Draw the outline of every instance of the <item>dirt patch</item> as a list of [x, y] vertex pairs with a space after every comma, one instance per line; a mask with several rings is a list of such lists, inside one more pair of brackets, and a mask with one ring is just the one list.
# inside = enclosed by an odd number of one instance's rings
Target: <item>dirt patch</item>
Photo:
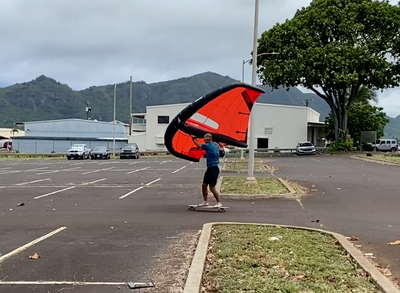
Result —
[[148, 292], [171, 293], [178, 293], [183, 292], [188, 273], [197, 245], [200, 234], [200, 231], [192, 231], [180, 234], [172, 244], [161, 254], [157, 256], [157, 264], [153, 271], [154, 280], [156, 284], [156, 288], [148, 289], [136, 292]]

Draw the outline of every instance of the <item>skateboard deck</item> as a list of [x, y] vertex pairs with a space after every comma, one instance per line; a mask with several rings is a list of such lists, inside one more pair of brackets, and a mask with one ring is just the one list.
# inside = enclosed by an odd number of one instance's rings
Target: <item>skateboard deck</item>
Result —
[[200, 207], [196, 205], [189, 205], [189, 208], [187, 208], [191, 211], [193, 211], [197, 209], [200, 210], [214, 210], [220, 212], [225, 212], [225, 209], [227, 209], [230, 207], [223, 207], [225, 206], [219, 207], [214, 207], [213, 205], [205, 206], [200, 206]]

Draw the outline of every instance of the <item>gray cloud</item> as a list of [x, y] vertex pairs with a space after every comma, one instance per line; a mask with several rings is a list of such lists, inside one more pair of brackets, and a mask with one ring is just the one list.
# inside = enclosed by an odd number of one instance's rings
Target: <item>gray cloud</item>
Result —
[[[246, 0], [134, 0], [84, 0], [53, 1], [43, 0], [14, 0], [0, 2], [0, 34], [2, 38], [0, 85], [9, 84], [31, 80], [42, 74], [67, 84], [74, 89], [81, 89], [94, 85], [111, 84], [129, 80], [131, 74], [134, 81], [144, 80], [149, 83], [189, 76], [207, 71], [211, 71], [237, 79], [241, 79], [242, 60], [250, 57], [253, 39], [254, 1]], [[259, 21], [259, 35], [270, 28], [276, 23], [291, 18], [298, 8], [309, 5], [310, 0], [260, 0]], [[381, 97], [382, 102], [389, 106], [397, 90]], [[250, 83], [251, 71], [250, 64], [245, 64], [245, 80]], [[400, 113], [400, 103], [396, 109], [396, 113]]]

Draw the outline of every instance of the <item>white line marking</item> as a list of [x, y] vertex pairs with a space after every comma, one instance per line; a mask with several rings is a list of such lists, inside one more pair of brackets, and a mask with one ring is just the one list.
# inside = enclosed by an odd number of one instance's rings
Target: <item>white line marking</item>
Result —
[[187, 167], [185, 166], [182, 167], [172, 172], [173, 173], [175, 173]]
[[23, 171], [20, 170], [14, 170], [16, 171], [11, 171], [4, 173], [0, 173], [0, 175], [5, 175], [15, 173], [19, 173]]
[[61, 227], [61, 228], [54, 230], [54, 231], [47, 234], [28, 243], [6, 254], [0, 257], [0, 263], [1, 263], [8, 258], [23, 251], [28, 248], [45, 239], [67, 228], [65, 227]]
[[88, 184], [91, 184], [106, 180], [108, 178], [105, 178], [97, 180], [90, 182], [86, 183]]
[[44, 172], [35, 174], [37, 175], [41, 175], [48, 174], [57, 173], [63, 171], [73, 171], [77, 169], [79, 169], [82, 167], [73, 167], [75, 168], [64, 169], [49, 171]]
[[119, 286], [126, 285], [126, 282], [100, 282], [72, 281], [0, 281], [0, 285], [102, 285]]
[[28, 170], [25, 171], [34, 171], [46, 169], [49, 167], [47, 166], [44, 167], [36, 168]]
[[99, 169], [95, 170], [82, 173], [81, 173], [82, 175], [94, 173], [102, 171], [110, 170], [116, 168], [114, 167], [108, 167], [110, 168]]
[[130, 165], [131, 165], [139, 163], [137, 162], [133, 162], [131, 163], [127, 164]]
[[152, 185], [151, 184], [156, 182], [162, 179], [160, 178], [157, 179], [152, 181], [146, 184], [146, 186]]
[[84, 164], [84, 162], [81, 162], [72, 164], [70, 165], [79, 165]]
[[137, 188], [136, 189], [131, 191], [124, 195], [118, 198], [121, 199], [122, 199], [139, 190], [145, 187], [142, 186]]
[[50, 178], [45, 178], [47, 179], [33, 180], [35, 181], [25, 182], [16, 184], [14, 185], [20, 186], [29, 184], [34, 183], [45, 181], [50, 181], [48, 180], [52, 181], [51, 180]]
[[42, 175], [56, 173], [61, 171], [62, 170], [57, 170], [55, 171], [48, 171], [40, 173], [35, 174], [37, 175]]
[[61, 190], [59, 190], [49, 193], [39, 196], [33, 198], [35, 199], [38, 199], [44, 197], [58, 193], [71, 189], [75, 188], [75, 186], [70, 186], [72, 187], [65, 188]]
[[150, 166], [148, 167], [143, 168], [128, 172], [125, 174], [130, 174], [143, 170], [150, 168]]

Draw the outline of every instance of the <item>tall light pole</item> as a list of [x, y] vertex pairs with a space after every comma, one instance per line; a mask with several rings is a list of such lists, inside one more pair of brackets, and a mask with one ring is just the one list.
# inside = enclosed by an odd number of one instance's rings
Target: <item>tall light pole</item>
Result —
[[115, 158], [115, 132], [116, 116], [116, 85], [115, 83], [114, 90], [114, 103], [113, 118], [114, 116], [113, 121], [113, 155]]
[[[254, 58], [251, 58], [247, 60], [243, 60], [242, 63], [242, 82], [244, 82], [244, 65], [252, 60]], [[275, 55], [280, 54], [276, 52], [272, 52], [270, 53], [266, 52], [264, 53], [258, 54], [257, 57], [265, 55]]]
[[130, 76], [130, 100], [129, 117], [129, 135], [133, 134], [132, 133], [132, 76]]
[[[250, 119], [249, 134], [249, 151], [248, 172], [248, 176], [246, 181], [249, 183], [257, 183], [257, 182], [254, 176], [254, 128], [254, 111], [251, 111]], [[257, 57], [257, 51], [258, 29], [258, 18], [259, 4], [259, 0], [255, 0], [255, 10], [254, 25], [253, 48], [252, 57], [253, 55], [252, 70], [252, 85], [255, 86], [256, 84], [256, 79]]]

